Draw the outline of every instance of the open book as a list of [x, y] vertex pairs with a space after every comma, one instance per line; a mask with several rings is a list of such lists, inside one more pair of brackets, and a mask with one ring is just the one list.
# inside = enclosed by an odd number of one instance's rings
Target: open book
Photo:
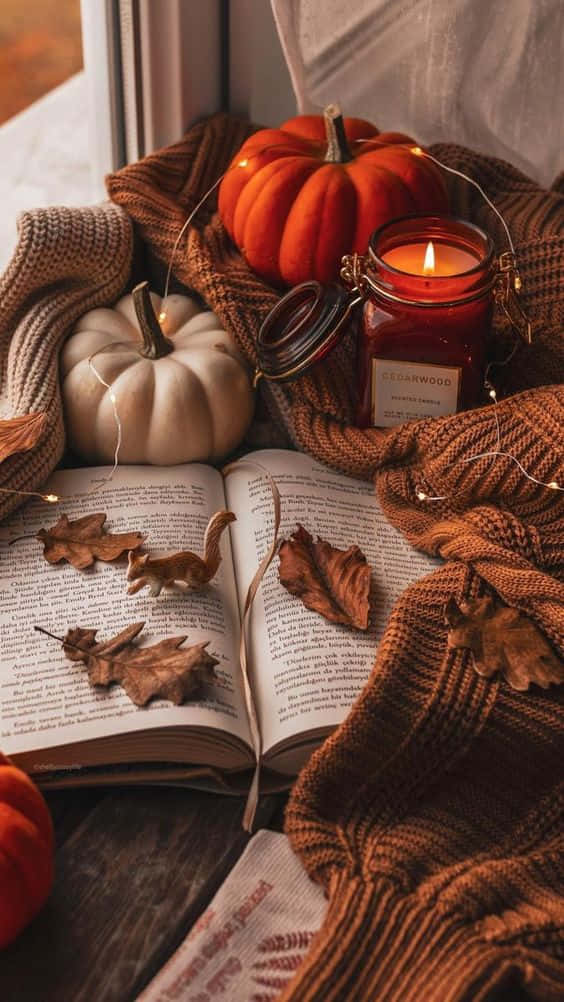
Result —
[[[255, 462], [272, 474], [282, 497], [282, 532], [287, 536], [299, 522], [339, 547], [360, 544], [372, 568], [372, 624], [366, 633], [331, 624], [290, 596], [278, 581], [278, 558], [274, 559], [255, 598], [248, 628], [251, 691], [262, 738], [264, 775], [272, 787], [287, 785], [315, 748], [343, 719], [370, 674], [377, 643], [396, 598], [411, 581], [431, 571], [438, 562], [413, 551], [381, 513], [371, 484], [341, 476], [303, 454], [269, 449], [251, 454], [224, 477], [216, 468], [197, 464], [174, 467], [119, 467], [113, 479], [92, 496], [69, 498], [55, 508], [40, 502], [28, 504], [0, 527], [0, 722], [0, 749], [47, 787], [98, 782], [181, 782], [214, 787], [246, 788], [241, 773], [254, 767], [256, 757], [239, 663], [240, 616], [250, 582], [273, 537], [273, 507], [269, 483]], [[10, 546], [10, 541], [54, 523], [63, 512], [72, 519], [104, 510], [109, 532], [140, 531], [147, 534], [146, 547], [152, 555], [189, 549], [201, 554], [205, 527], [212, 513], [227, 506], [238, 518], [221, 537], [222, 561], [217, 577], [203, 592], [164, 591], [152, 598], [146, 590], [127, 595], [127, 556], [111, 564], [97, 562], [93, 568], [80, 572], [65, 562], [52, 567], [43, 559], [41, 543], [31, 538]], [[128, 624], [145, 620], [142, 642], [150, 645], [165, 637], [187, 634], [186, 645], [209, 640], [208, 651], [218, 659], [216, 683], [203, 690], [199, 698], [178, 707], [160, 698], [143, 708], [134, 706], [120, 686], [92, 690], [82, 664], [67, 660], [60, 645], [33, 630], [36, 624], [61, 637], [72, 627], [97, 627], [99, 640], [108, 640]], [[83, 493], [109, 475], [106, 467], [56, 472], [46, 488], [62, 496]]]

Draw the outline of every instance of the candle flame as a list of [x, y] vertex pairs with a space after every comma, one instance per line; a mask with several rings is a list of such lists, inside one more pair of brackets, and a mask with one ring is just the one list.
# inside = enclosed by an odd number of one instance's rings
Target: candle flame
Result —
[[431, 275], [435, 273], [435, 256], [433, 244], [430, 240], [425, 252], [423, 267], [423, 275]]

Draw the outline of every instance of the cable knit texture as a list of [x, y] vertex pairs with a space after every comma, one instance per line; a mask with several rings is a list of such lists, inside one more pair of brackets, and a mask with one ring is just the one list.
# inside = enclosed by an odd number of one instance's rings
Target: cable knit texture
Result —
[[[531, 998], [555, 1002], [564, 995], [564, 886], [561, 688], [517, 694], [501, 679], [486, 681], [475, 673], [466, 654], [447, 650], [443, 608], [451, 594], [460, 601], [493, 589], [503, 601], [529, 614], [562, 656], [564, 644], [564, 497], [530, 482], [509, 459], [460, 462], [474, 453], [496, 447], [496, 429], [492, 405], [443, 419], [419, 421], [386, 431], [353, 427], [354, 349], [349, 340], [313, 372], [286, 388], [266, 388], [269, 406], [297, 446], [346, 473], [374, 479], [386, 515], [414, 546], [443, 557], [446, 563], [404, 592], [391, 615], [370, 680], [346, 721], [320, 749], [298, 779], [288, 806], [286, 828], [311, 877], [324, 884], [330, 901], [327, 919], [309, 954], [282, 997], [285, 1002], [355, 1002], [486, 1002], [500, 989], [523, 984]], [[492, 372], [503, 399], [498, 408], [502, 445], [540, 480], [564, 482], [561, 453], [564, 395], [558, 384], [564, 371], [564, 200], [561, 180], [547, 193], [506, 163], [444, 144], [431, 150], [441, 160], [472, 175], [485, 189], [508, 221], [517, 248], [525, 304], [536, 329], [532, 348], [521, 346], [508, 366]], [[217, 178], [250, 130], [248, 124], [220, 114], [194, 127], [181, 142], [109, 177], [109, 195], [134, 217], [145, 242], [164, 268], [183, 220]], [[278, 295], [252, 273], [227, 236], [215, 212], [214, 198], [209, 199], [178, 251], [174, 270], [178, 277], [205, 297], [252, 362], [257, 328]], [[451, 188], [453, 211], [486, 226], [503, 250], [506, 246], [501, 226], [475, 190], [459, 182]], [[511, 335], [500, 323], [494, 341], [502, 358]], [[448, 500], [427, 505], [416, 500], [416, 487]]]
[[[12, 259], [0, 280], [0, 418], [9, 418], [32, 412], [45, 412], [47, 417], [41, 439], [31, 452], [13, 455], [0, 465], [0, 487], [16, 490], [33, 491], [39, 488], [61, 459], [65, 441], [58, 373], [58, 349], [74, 322], [89, 309], [112, 303], [123, 289], [130, 275], [133, 243], [131, 220], [121, 208], [109, 202], [100, 206], [76, 209], [57, 207], [23, 212], [18, 221], [19, 240]], [[0, 519], [22, 503], [23, 497], [0, 492]]]

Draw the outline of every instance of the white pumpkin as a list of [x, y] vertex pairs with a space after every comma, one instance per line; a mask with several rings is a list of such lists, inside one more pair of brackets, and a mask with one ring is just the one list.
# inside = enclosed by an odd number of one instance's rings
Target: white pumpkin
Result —
[[[82, 317], [62, 350], [62, 390], [69, 447], [89, 462], [112, 462], [117, 432], [111, 393], [122, 425], [122, 441], [119, 462], [171, 465], [187, 462], [216, 460], [229, 454], [242, 440], [253, 414], [253, 393], [249, 371], [243, 359], [213, 312], [204, 311], [189, 297], [173, 294], [162, 300], [143, 283], [111, 308], [96, 308]], [[110, 390], [99, 381], [89, 363], [89, 358]]]

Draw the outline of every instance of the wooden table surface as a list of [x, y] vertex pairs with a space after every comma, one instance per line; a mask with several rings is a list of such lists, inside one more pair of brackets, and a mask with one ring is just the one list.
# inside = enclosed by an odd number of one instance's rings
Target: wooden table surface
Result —
[[[51, 898], [40, 915], [11, 947], [0, 954], [0, 1002], [133, 1002], [185, 937], [241, 854], [249, 838], [241, 827], [244, 804], [240, 799], [176, 788], [126, 788], [106, 790], [60, 791], [46, 796], [54, 818], [57, 839], [56, 880]], [[281, 830], [286, 795], [263, 796], [257, 814], [257, 826]], [[529, 996], [514, 982], [495, 995], [495, 1002], [530, 1002]]]
[[[11, 1002], [132, 1002], [182, 941], [242, 853], [249, 838], [241, 828], [244, 800], [183, 789], [162, 787], [59, 791], [46, 795], [54, 820], [57, 840], [56, 881], [51, 898], [40, 915], [11, 947], [0, 953], [0, 1001]], [[281, 828], [285, 795], [262, 797], [257, 816], [257, 827]]]

